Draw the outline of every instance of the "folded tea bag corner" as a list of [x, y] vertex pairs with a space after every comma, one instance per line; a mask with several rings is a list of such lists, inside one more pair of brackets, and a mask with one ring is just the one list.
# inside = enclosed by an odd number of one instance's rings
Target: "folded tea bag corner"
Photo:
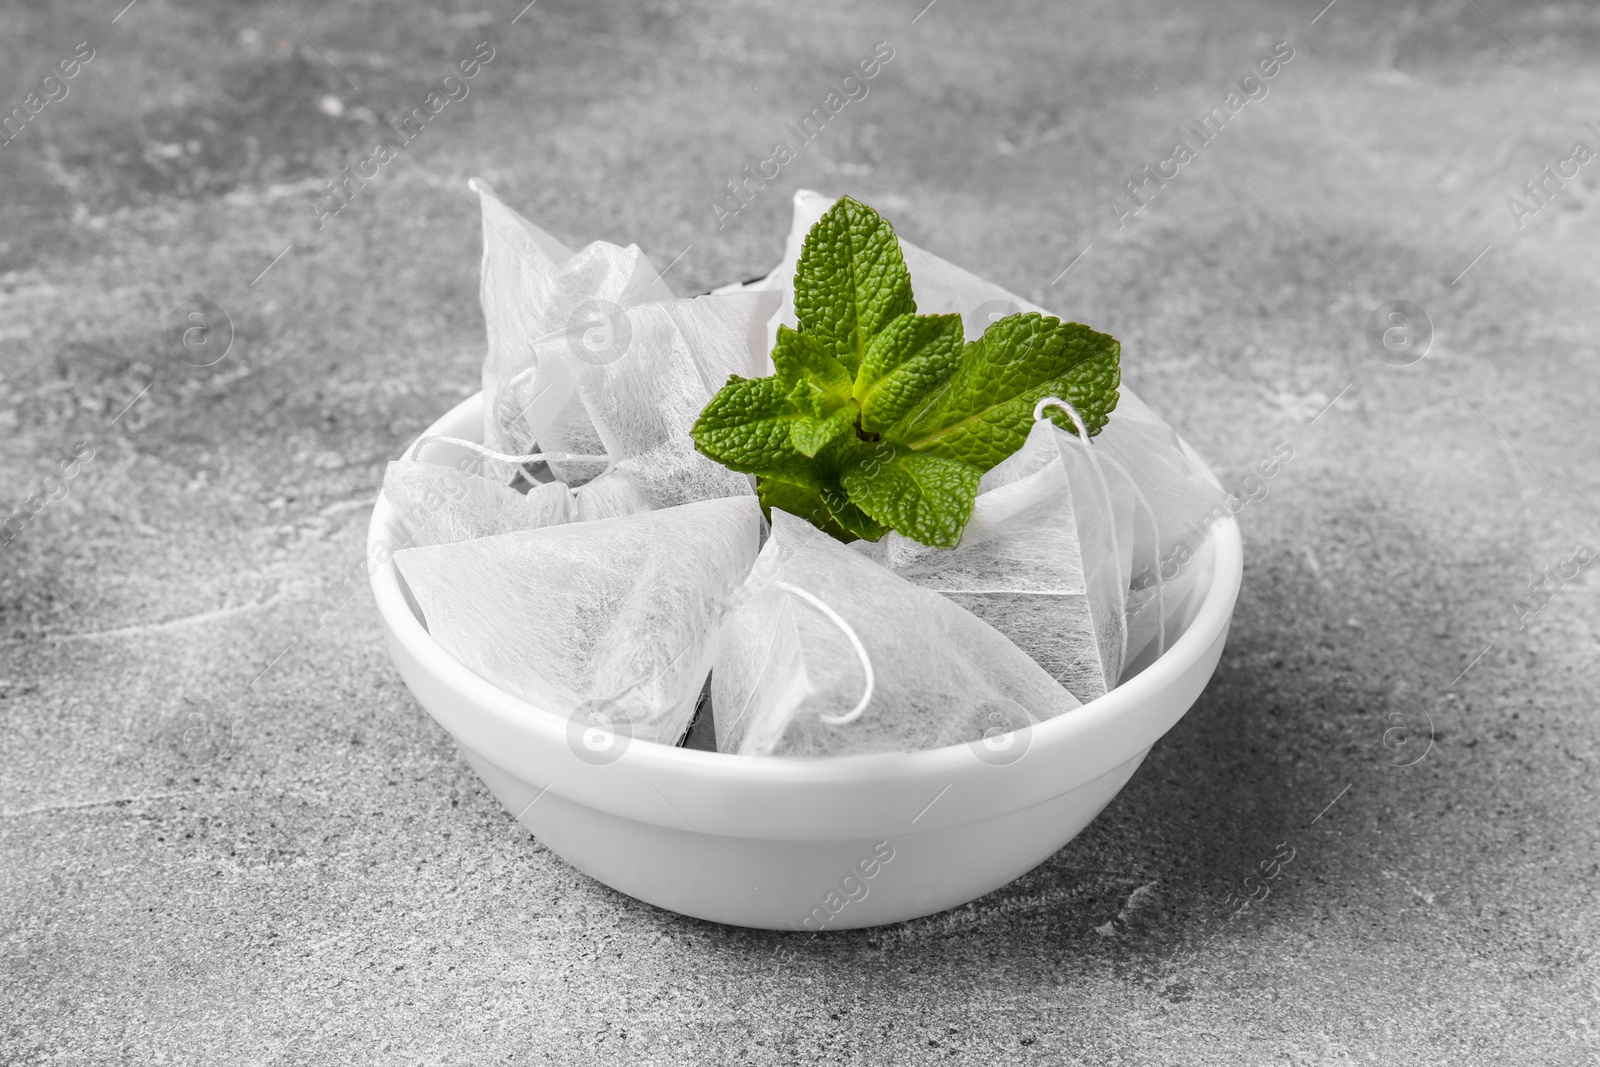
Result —
[[562, 482], [535, 485], [525, 495], [504, 484], [445, 464], [402, 460], [387, 464], [382, 491], [393, 508], [397, 542], [414, 548], [566, 523], [574, 517], [573, 496]]
[[753, 496], [709, 500], [676, 507], [403, 550], [394, 557], [432, 635], [452, 656], [484, 679], [539, 708], [566, 716], [587, 702], [604, 702], [611, 717], [626, 716], [634, 738], [674, 744], [688, 726], [709, 668], [717, 631], [731, 594], [739, 586], [758, 554], [762, 516]]
[[[1020, 312], [1048, 313], [1045, 309], [901, 238], [900, 248], [912, 279], [918, 314], [961, 314], [967, 340], [977, 339], [995, 320]], [[778, 324], [797, 325], [793, 296], [793, 280], [806, 235], [837, 200], [805, 188], [794, 194], [792, 223], [781, 262], [766, 276], [750, 283], [725, 287], [718, 292], [745, 289], [780, 291], [784, 299], [769, 326], [769, 342], [775, 339]]]
[[[636, 245], [619, 246], [598, 240], [575, 252], [502, 203], [485, 181], [472, 179], [480, 199], [483, 241], [480, 294], [488, 341], [483, 370], [485, 444], [498, 451], [520, 455], [533, 452], [536, 439], [522, 415], [529, 401], [543, 391], [561, 386], [541, 377], [530, 348], [535, 342], [568, 328], [603, 326], [616, 308], [674, 298], [672, 293]], [[594, 443], [593, 433], [584, 434], [581, 410], [566, 410], [568, 438], [587, 444]], [[595, 473], [578, 465], [564, 466], [559, 461], [551, 467], [563, 481]], [[510, 480], [510, 468], [499, 470]], [[583, 449], [566, 450], [585, 455]]]
[[723, 626], [711, 682], [719, 751], [753, 755], [828, 756], [910, 751], [985, 739], [998, 716], [1016, 725], [1045, 720], [1079, 706], [1079, 702], [1010, 640], [950, 599], [906, 581], [803, 520], [773, 508], [772, 532]]
[[563, 436], [558, 416], [569, 407], [569, 392], [583, 408], [585, 425], [593, 427], [598, 447], [609, 459], [612, 473], [625, 473], [640, 498], [653, 508], [669, 507], [701, 499], [754, 493], [749, 478], [709, 459], [695, 449], [690, 431], [703, 408], [732, 375], [759, 377], [766, 373], [765, 325], [780, 299], [775, 292], [741, 292], [648, 304], [619, 310], [606, 350], [592, 353], [579, 333], [558, 334], [534, 346], [535, 361], [565, 382], [568, 392], [554, 391], [532, 402], [526, 416], [544, 448], [567, 451], [596, 445]]
[[1081, 701], [1091, 701], [1116, 686], [1126, 654], [1126, 613], [1133, 544], [1134, 497], [1126, 478], [1109, 463], [1096, 464], [1078, 437], [1042, 418], [1034, 424], [1023, 447], [985, 474], [960, 545], [951, 549], [929, 548], [892, 531], [870, 550], [886, 566], [919, 586], [941, 592], [1006, 635]]
[[645, 499], [631, 474], [625, 471], [614, 470], [605, 473], [572, 491], [574, 521], [586, 522], [652, 510], [651, 504]]

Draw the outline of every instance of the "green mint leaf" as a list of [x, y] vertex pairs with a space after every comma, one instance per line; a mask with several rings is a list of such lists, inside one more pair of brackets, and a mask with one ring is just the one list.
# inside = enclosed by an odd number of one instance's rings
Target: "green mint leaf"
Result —
[[771, 509], [775, 507], [806, 520], [840, 541], [848, 542], [859, 539], [877, 540], [887, 533], [889, 528], [872, 520], [851, 503], [841, 490], [835, 488], [825, 491], [775, 478], [762, 477], [758, 483], [758, 500], [770, 521]]
[[843, 489], [830, 487], [822, 491], [822, 498], [834, 520], [853, 536], [845, 540], [857, 538], [875, 542], [891, 530], [890, 524], [880, 523], [849, 499]]
[[960, 315], [904, 315], [891, 321], [870, 342], [854, 382], [854, 396], [861, 406], [861, 428], [868, 433], [880, 433], [894, 424], [953, 371], [962, 353], [963, 330]]
[[770, 522], [772, 508], [777, 508], [808, 521], [836, 539], [847, 542], [857, 537], [836, 520], [824, 502], [821, 491], [815, 487], [802, 485], [770, 477], [763, 477], [758, 480], [757, 499]]
[[854, 431], [856, 408], [852, 405], [839, 408], [826, 418], [818, 418], [807, 415], [795, 420], [791, 425], [790, 434], [791, 442], [797, 451], [808, 458], [814, 457], [830, 442]]
[[791, 439], [792, 426], [803, 417], [787, 399], [781, 382], [775, 377], [749, 379], [732, 376], [701, 412], [690, 433], [698, 451], [733, 470], [783, 479], [820, 488], [821, 474], [810, 460], [796, 451]]
[[787, 395], [787, 400], [796, 411], [816, 419], [826, 418], [851, 399], [847, 396], [841, 399], [811, 378], [804, 378], [797, 383]]
[[858, 410], [852, 400], [853, 381], [849, 372], [817, 339], [780, 325], [772, 356], [780, 385], [789, 388], [786, 398], [799, 417], [794, 420], [790, 431], [792, 444], [804, 457], [813, 457], [830, 441], [853, 429]]
[[952, 548], [958, 544], [974, 503], [982, 471], [962, 461], [914, 452], [886, 441], [875, 444], [860, 443], [853, 461], [842, 468], [840, 480], [848, 496], [867, 516], [921, 543], [936, 547]]
[[848, 197], [842, 198], [810, 229], [799, 258], [794, 283], [794, 303], [801, 333], [817, 339], [854, 376], [872, 339], [889, 321], [915, 311], [910, 279], [894, 229], [871, 208]]
[[823, 394], [838, 397], [841, 404], [851, 396], [852, 384], [852, 373], [835, 358], [827, 346], [817, 338], [799, 332], [785, 325], [780, 325], [772, 355], [777, 377], [786, 389], [792, 390], [797, 386], [807, 382], [814, 384]]
[[[1120, 344], [1113, 338], [1083, 326], [1036, 313], [1013, 315], [992, 324], [979, 340], [966, 344], [954, 372], [920, 404], [884, 435], [917, 452], [959, 460], [985, 471], [1022, 446], [1031, 427], [1034, 404], [1052, 394], [1068, 401], [1078, 410], [1092, 436], [1103, 427], [1118, 398]], [[1069, 432], [1074, 426], [1064, 413], [1050, 408], [1050, 417]]]

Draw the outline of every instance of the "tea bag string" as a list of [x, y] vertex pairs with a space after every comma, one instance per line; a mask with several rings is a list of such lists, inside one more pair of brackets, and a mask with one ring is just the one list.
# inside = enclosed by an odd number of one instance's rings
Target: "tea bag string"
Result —
[[489, 448], [479, 443], [456, 437], [444, 435], [433, 435], [420, 438], [407, 453], [406, 459], [414, 460], [425, 445], [437, 442], [463, 447], [484, 458], [519, 465], [535, 462], [564, 462], [587, 461], [610, 463], [610, 456], [583, 455], [561, 452], [544, 452], [521, 455], [506, 454]]
[[778, 580], [771, 583], [776, 587], [801, 598], [822, 613], [842, 631], [851, 644], [862, 665], [865, 678], [864, 691], [857, 704], [852, 710], [842, 715], [834, 716], [818, 713], [819, 720], [828, 725], [844, 725], [854, 721], [862, 714], [871, 701], [875, 687], [875, 673], [869, 656], [854, 628], [826, 603], [805, 589], [785, 581]]

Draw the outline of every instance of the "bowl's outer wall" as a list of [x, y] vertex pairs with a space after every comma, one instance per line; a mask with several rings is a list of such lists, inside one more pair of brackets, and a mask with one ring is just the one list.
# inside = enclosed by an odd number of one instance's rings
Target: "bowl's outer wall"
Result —
[[[1006, 766], [987, 765], [965, 746], [907, 754], [814, 761], [727, 756], [635, 741], [612, 765], [596, 766], [579, 759], [569, 746], [565, 717], [529, 706], [468, 671], [441, 649], [420, 624], [392, 561], [377, 568], [372, 579], [391, 657], [417, 700], [461, 746], [468, 761], [507, 810], [554, 852], [591, 876], [631, 896], [683, 914], [730, 924], [776, 929], [842, 929], [900, 921], [958, 905], [1010, 882], [1064, 846], [1117, 794], [1153, 744], [1198, 698], [1220, 658], [1243, 567], [1237, 525], [1225, 523], [1193, 565], [1205, 568], [1180, 618], [1185, 630], [1164, 656], [1100, 700], [1031, 729], [1021, 758]], [[481, 394], [459, 405], [425, 432], [477, 439], [481, 426]], [[369, 546], [391, 545], [391, 510], [381, 495], [369, 531]]]
[[686, 915], [735, 925], [774, 929], [836, 930], [885, 924], [945, 910], [995, 890], [1036, 866], [1073, 838], [1114, 797], [1142, 761], [1143, 753], [1070, 794], [997, 818], [926, 832], [909, 823], [905, 832], [874, 839], [806, 841], [704, 835], [688, 827], [678, 829], [640, 822], [574, 803], [552, 791], [545, 793], [469, 751], [465, 757], [499, 800], [540, 841], [591, 877], [638, 899]]

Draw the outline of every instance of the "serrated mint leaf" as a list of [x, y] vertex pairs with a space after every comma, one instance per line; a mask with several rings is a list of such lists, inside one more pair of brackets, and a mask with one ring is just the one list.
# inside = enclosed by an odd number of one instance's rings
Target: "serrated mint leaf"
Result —
[[808, 381], [814, 383], [822, 392], [838, 396], [841, 402], [850, 397], [852, 388], [852, 373], [835, 358], [827, 346], [819, 339], [799, 332], [785, 325], [779, 325], [772, 356], [778, 379], [789, 389]]
[[847, 542], [857, 539], [856, 535], [837, 521], [826, 505], [819, 489], [769, 477], [759, 479], [757, 490], [758, 500], [769, 520], [772, 508], [777, 508], [808, 521], [836, 539]]
[[847, 434], [853, 434], [855, 427], [856, 408], [852, 405], [839, 408], [826, 418], [819, 418], [809, 415], [796, 419], [791, 425], [790, 434], [791, 442], [797, 451], [808, 458], [814, 457], [829, 443]]
[[861, 427], [867, 433], [880, 433], [894, 424], [953, 371], [962, 352], [963, 332], [960, 315], [904, 315], [889, 322], [870, 342], [855, 379], [853, 394], [861, 408]]
[[787, 400], [796, 411], [816, 419], [822, 419], [838, 410], [842, 405], [850, 402], [850, 398], [846, 397], [841, 400], [813, 380], [806, 378], [798, 382], [787, 395]]
[[853, 384], [850, 373], [817, 340], [780, 325], [772, 356], [780, 385], [789, 387], [786, 399], [796, 415], [790, 430], [791, 442], [798, 452], [808, 458], [813, 457], [832, 440], [853, 431], [858, 410], [851, 395]]
[[788, 401], [781, 382], [775, 377], [748, 380], [732, 375], [726, 385], [711, 399], [690, 431], [697, 450], [733, 470], [765, 476], [778, 476], [801, 484], [820, 485], [818, 475], [812, 471], [810, 461], [796, 451], [791, 439], [791, 426], [803, 417]]
[[841, 488], [825, 487], [820, 494], [833, 520], [844, 528], [855, 538], [871, 541], [876, 541], [889, 532], [891, 526], [877, 521], [851, 501]]
[[[1118, 397], [1120, 344], [1113, 338], [1084, 326], [1035, 313], [1009, 316], [991, 325], [981, 338], [966, 345], [952, 375], [885, 435], [917, 452], [959, 460], [985, 471], [1021, 447], [1031, 427], [1034, 404], [1052, 394], [1074, 404], [1092, 435], [1102, 429]], [[1051, 409], [1051, 417], [1065, 429], [1074, 429], [1064, 413]]]
[[841, 469], [840, 480], [850, 500], [869, 517], [925, 545], [948, 548], [957, 546], [976, 497], [982, 471], [962, 461], [914, 452], [887, 442], [860, 445], [856, 458]]
[[853, 376], [860, 367], [871, 339], [891, 320], [916, 311], [908, 272], [893, 228], [872, 209], [846, 196], [840, 199], [809, 231], [798, 261], [794, 284], [794, 300], [800, 333], [816, 338]]

